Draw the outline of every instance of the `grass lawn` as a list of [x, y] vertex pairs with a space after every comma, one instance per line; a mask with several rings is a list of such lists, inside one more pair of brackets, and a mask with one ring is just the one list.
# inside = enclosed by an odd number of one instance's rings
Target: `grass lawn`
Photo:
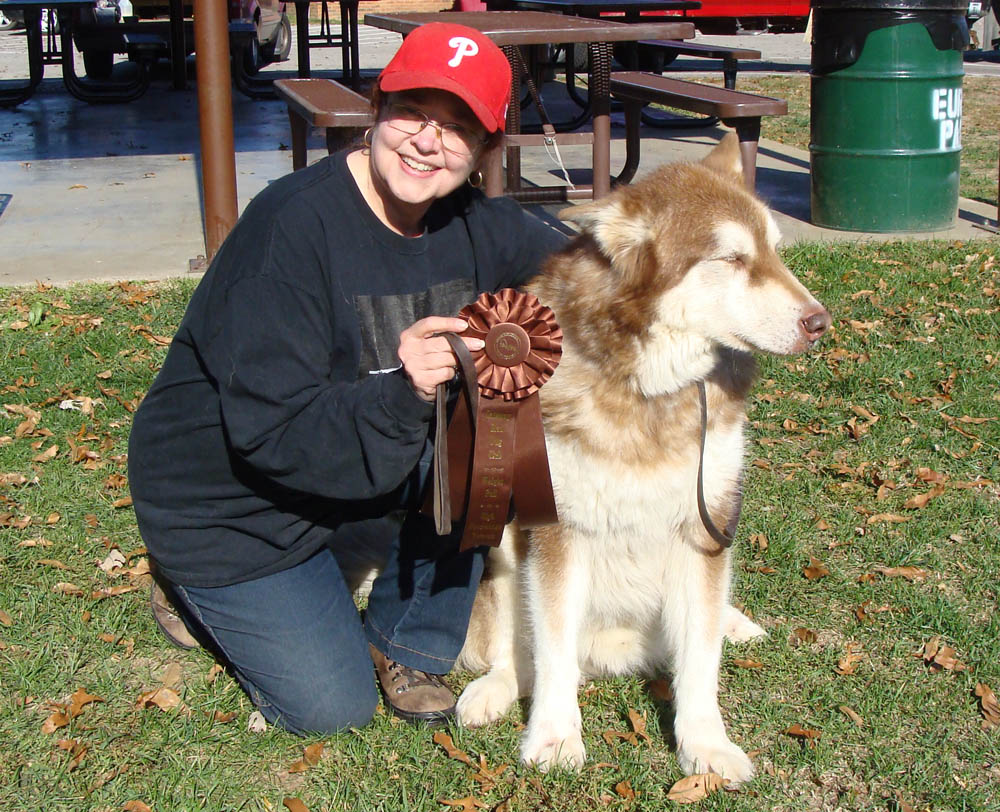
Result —
[[[768, 630], [768, 639], [723, 651], [721, 701], [732, 737], [752, 755], [760, 776], [737, 793], [715, 793], [699, 804], [703, 810], [988, 810], [1000, 808], [1000, 727], [986, 687], [1000, 691], [1000, 384], [1000, 267], [997, 242], [974, 243], [812, 244], [789, 248], [785, 259], [832, 310], [835, 329], [812, 354], [792, 359], [764, 358], [754, 396], [746, 500], [736, 551], [734, 599]], [[669, 744], [669, 701], [639, 678], [589, 684], [580, 694], [589, 760], [582, 773], [541, 775], [516, 764], [516, 746], [524, 710], [483, 731], [452, 730], [452, 754], [424, 728], [413, 728], [380, 714], [371, 726], [321, 740], [301, 740], [280, 731], [248, 732], [251, 703], [206, 653], [174, 650], [159, 636], [148, 611], [144, 552], [129, 505], [125, 454], [131, 414], [158, 368], [194, 284], [188, 281], [0, 291], [0, 348], [3, 358], [0, 445], [0, 809], [9, 810], [497, 810], [661, 810], [675, 807], [666, 794], [681, 776]]]

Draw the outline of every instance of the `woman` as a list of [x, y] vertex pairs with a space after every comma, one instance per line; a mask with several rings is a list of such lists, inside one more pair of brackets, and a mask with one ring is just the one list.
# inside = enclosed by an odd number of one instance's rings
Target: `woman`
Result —
[[[454, 314], [483, 291], [518, 285], [537, 272], [541, 259], [564, 239], [505, 199], [488, 199], [468, 184], [500, 139], [510, 90], [510, 69], [501, 51], [480, 33], [462, 26], [435, 23], [413, 31], [379, 77], [374, 97], [376, 125], [365, 134], [365, 148], [336, 154], [270, 185], [246, 209], [194, 294], [160, 372], [135, 416], [129, 449], [131, 489], [140, 531], [157, 566], [159, 581], [192, 633], [226, 660], [266, 719], [295, 732], [326, 732], [367, 723], [377, 706], [379, 685], [393, 712], [409, 720], [441, 722], [453, 712], [454, 698], [442, 680], [461, 647], [483, 560], [482, 551], [458, 554], [459, 525], [450, 537], [436, 537], [432, 522], [418, 513], [427, 473], [435, 387], [455, 375], [455, 359], [440, 332], [466, 328]], [[353, 578], [358, 569], [385, 560], [361, 622], [352, 598]], [[154, 616], [176, 643], [191, 642], [159, 587], [154, 589]], [[465, 339], [473, 351], [483, 342]]]

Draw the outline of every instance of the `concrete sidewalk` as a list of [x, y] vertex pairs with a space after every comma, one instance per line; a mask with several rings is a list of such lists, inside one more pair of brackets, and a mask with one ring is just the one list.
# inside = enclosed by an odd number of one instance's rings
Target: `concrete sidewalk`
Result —
[[[186, 275], [190, 260], [204, 254], [196, 88], [192, 81], [184, 91], [172, 91], [167, 77], [156, 80], [143, 98], [125, 105], [89, 105], [75, 100], [64, 90], [56, 68], [50, 67], [36, 96], [17, 108], [0, 110], [0, 195], [12, 195], [0, 218], [0, 286], [69, 282], [96, 279], [146, 279]], [[974, 224], [995, 222], [997, 208], [962, 199], [957, 224], [946, 231], [913, 235], [869, 235], [818, 228], [809, 223], [809, 153], [762, 140], [758, 165], [758, 192], [776, 211], [786, 241], [927, 238], [971, 239], [991, 236]], [[291, 171], [288, 124], [284, 106], [278, 101], [253, 101], [233, 92], [239, 210], [269, 182]], [[724, 133], [719, 127], [682, 131], [644, 129], [639, 176], [668, 161], [700, 159]], [[808, 70], [808, 47], [799, 35], [765, 35], [746, 43], [763, 51], [770, 70]], [[362, 26], [361, 37], [362, 68], [371, 76], [399, 46], [398, 35]], [[563, 178], [555, 162], [541, 150], [524, 151], [523, 175], [532, 182], [550, 184]], [[0, 75], [17, 76], [26, 73], [23, 38], [0, 33]], [[572, 180], [586, 182], [589, 171], [571, 169], [590, 165], [588, 148], [561, 149]], [[340, 68], [337, 50], [314, 50], [314, 70]], [[566, 92], [552, 84], [545, 89], [556, 120]], [[612, 167], [616, 173], [624, 161], [624, 143], [613, 144]], [[318, 133], [310, 141], [310, 160], [326, 154]], [[561, 205], [531, 207], [539, 216], [553, 220]], [[677, 60], [676, 68], [709, 69], [703, 60]], [[291, 75], [294, 62], [267, 68], [268, 72]], [[617, 126], [612, 135], [623, 139], [624, 128]]]

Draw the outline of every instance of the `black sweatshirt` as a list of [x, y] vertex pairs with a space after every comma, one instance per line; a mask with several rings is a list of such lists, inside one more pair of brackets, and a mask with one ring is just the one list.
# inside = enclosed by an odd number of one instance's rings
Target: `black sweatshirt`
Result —
[[380, 514], [423, 453], [433, 409], [413, 392], [396, 355], [399, 333], [421, 317], [454, 315], [481, 292], [519, 285], [536, 273], [544, 256], [564, 243], [564, 237], [505, 199], [490, 199], [465, 186], [429, 209], [424, 236], [408, 239], [389, 230], [369, 209], [346, 165], [346, 153], [339, 153], [272, 183], [249, 204], [193, 295], [160, 372], [135, 415], [129, 446], [130, 487], [141, 536], [165, 576], [188, 586], [220, 586], [262, 576], [299, 564], [317, 550], [340, 522]]

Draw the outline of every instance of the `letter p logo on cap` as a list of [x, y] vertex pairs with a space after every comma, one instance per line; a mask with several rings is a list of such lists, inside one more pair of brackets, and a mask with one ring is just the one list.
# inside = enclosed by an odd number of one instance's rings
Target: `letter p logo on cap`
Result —
[[479, 48], [476, 42], [468, 38], [460, 36], [455, 36], [450, 39], [448, 43], [449, 47], [454, 48], [455, 52], [453, 56], [447, 64], [452, 67], [458, 67], [465, 56], [474, 56], [479, 52]]

